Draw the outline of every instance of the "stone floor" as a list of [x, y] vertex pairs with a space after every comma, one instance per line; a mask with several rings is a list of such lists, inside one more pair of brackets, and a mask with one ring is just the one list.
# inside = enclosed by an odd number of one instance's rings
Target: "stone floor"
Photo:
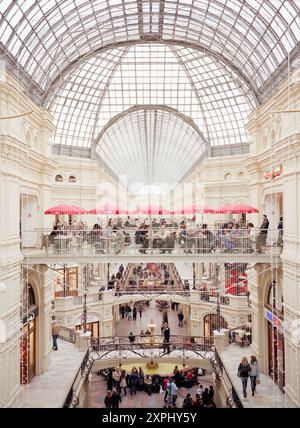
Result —
[[[162, 408], [164, 404], [164, 394], [154, 393], [150, 396], [145, 391], [137, 391], [137, 395], [130, 396], [129, 390], [127, 392], [127, 396], [121, 395], [122, 401], [120, 404], [120, 408]], [[91, 382], [90, 401], [89, 408], [101, 408], [105, 407], [104, 403], [104, 399], [107, 389], [107, 385], [105, 379], [101, 375], [93, 374]], [[179, 388], [178, 392], [177, 405], [178, 409], [182, 407], [182, 403], [187, 393], [191, 393], [194, 400], [198, 386], [193, 387], [188, 389], [184, 388]], [[205, 388], [213, 384], [211, 375], [207, 375], [199, 377], [199, 381], [203, 386]]]
[[[130, 321], [126, 318], [120, 320], [117, 327], [116, 336], [128, 336], [131, 331], [136, 335], [140, 334], [141, 329], [142, 330], [146, 331], [149, 324], [151, 320], [156, 324], [155, 333], [157, 335], [161, 335], [162, 313], [154, 308], [149, 307], [149, 308], [144, 310], [142, 314], [142, 319], [138, 312], [136, 321]], [[187, 330], [184, 323], [184, 327], [178, 327], [178, 313], [181, 309], [180, 304], [178, 311], [168, 310], [168, 318], [171, 335], [187, 335]]]
[[248, 395], [247, 400], [244, 401], [241, 382], [237, 375], [238, 366], [243, 356], [247, 356], [248, 360], [253, 353], [251, 347], [246, 347], [242, 348], [236, 344], [231, 344], [223, 351], [219, 353], [221, 357], [224, 365], [232, 383], [236, 390], [245, 408], [282, 408], [287, 407], [285, 400], [285, 395], [283, 394], [270, 376], [263, 374], [260, 375], [261, 384], [257, 385], [257, 394], [252, 398], [250, 380], [249, 380], [247, 388]]
[[73, 344], [58, 339], [58, 351], [52, 350], [52, 361], [49, 368], [46, 372], [39, 376], [34, 377], [30, 384], [22, 386], [20, 394], [15, 407], [24, 408], [57, 408], [62, 407], [69, 392], [84, 356], [85, 352], [81, 351]]

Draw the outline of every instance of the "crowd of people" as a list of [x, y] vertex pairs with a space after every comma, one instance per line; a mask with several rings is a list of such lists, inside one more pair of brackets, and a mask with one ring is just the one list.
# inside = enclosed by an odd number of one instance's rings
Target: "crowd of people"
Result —
[[105, 377], [107, 385], [107, 392], [104, 401], [106, 408], [118, 408], [122, 401], [122, 397], [127, 396], [127, 393], [132, 396], [136, 395], [138, 391], [143, 391], [150, 396], [155, 393], [159, 393], [163, 396], [162, 403], [163, 407], [177, 408], [178, 389], [183, 388], [191, 388], [198, 385], [194, 398], [191, 393], [187, 393], [182, 404], [182, 408], [210, 408], [215, 407], [214, 398], [214, 390], [212, 386], [204, 388], [202, 384], [199, 384], [199, 373], [204, 374], [203, 370], [196, 368], [192, 369], [188, 368], [180, 370], [176, 365], [171, 376], [162, 376], [157, 373], [153, 375], [144, 374], [142, 367], [137, 368], [133, 367], [129, 373], [119, 367], [111, 367], [98, 372]]
[[[153, 219], [151, 225], [147, 221], [128, 218], [124, 221], [120, 218], [109, 220], [106, 228], [97, 223], [89, 230], [87, 224], [83, 222], [75, 222], [71, 225], [65, 222], [55, 224], [49, 236], [50, 243], [54, 243], [55, 238], [61, 235], [78, 236], [80, 243], [86, 242], [94, 246], [96, 253], [113, 252], [118, 255], [127, 245], [137, 245], [141, 253], [147, 253], [149, 249], [157, 249], [160, 253], [171, 252], [177, 247], [182, 248], [184, 252], [210, 253], [219, 250], [226, 252], [235, 251], [249, 253], [256, 251], [261, 253], [266, 246], [269, 228], [269, 220], [265, 214], [260, 229], [256, 230], [251, 222], [245, 223], [234, 220], [226, 223], [216, 223], [210, 226], [206, 224], [196, 224], [195, 220], [183, 219], [178, 223], [173, 219]], [[282, 216], [278, 225], [278, 239], [275, 245], [282, 246], [283, 226]], [[65, 246], [68, 247], [68, 241]]]

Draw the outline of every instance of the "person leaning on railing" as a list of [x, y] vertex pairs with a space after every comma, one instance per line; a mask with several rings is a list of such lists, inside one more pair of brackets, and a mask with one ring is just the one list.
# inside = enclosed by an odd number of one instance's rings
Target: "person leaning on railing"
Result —
[[267, 236], [268, 232], [269, 224], [269, 219], [268, 221], [267, 215], [263, 215], [263, 220], [257, 240], [257, 252], [261, 253], [262, 251], [262, 247], [266, 247]]

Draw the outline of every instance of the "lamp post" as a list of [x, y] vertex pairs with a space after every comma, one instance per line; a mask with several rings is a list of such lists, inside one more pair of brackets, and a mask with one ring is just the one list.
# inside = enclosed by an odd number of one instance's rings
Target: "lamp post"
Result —
[[86, 264], [83, 269], [83, 282], [84, 286], [83, 299], [83, 312], [82, 319], [83, 323], [84, 333], [86, 333], [87, 329], [87, 306], [86, 302], [87, 290], [87, 271]]

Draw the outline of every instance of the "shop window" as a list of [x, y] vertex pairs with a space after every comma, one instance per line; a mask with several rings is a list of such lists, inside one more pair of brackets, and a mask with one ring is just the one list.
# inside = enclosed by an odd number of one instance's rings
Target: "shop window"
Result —
[[76, 181], [76, 180], [75, 176], [71, 175], [68, 180], [70, 184], [71, 183], [75, 183]]
[[58, 182], [63, 182], [63, 177], [62, 176], [58, 174], [57, 176], [56, 174], [55, 181]]
[[57, 275], [55, 279], [55, 297], [77, 296], [78, 292], [78, 267], [73, 267], [70, 268], [57, 269]]

